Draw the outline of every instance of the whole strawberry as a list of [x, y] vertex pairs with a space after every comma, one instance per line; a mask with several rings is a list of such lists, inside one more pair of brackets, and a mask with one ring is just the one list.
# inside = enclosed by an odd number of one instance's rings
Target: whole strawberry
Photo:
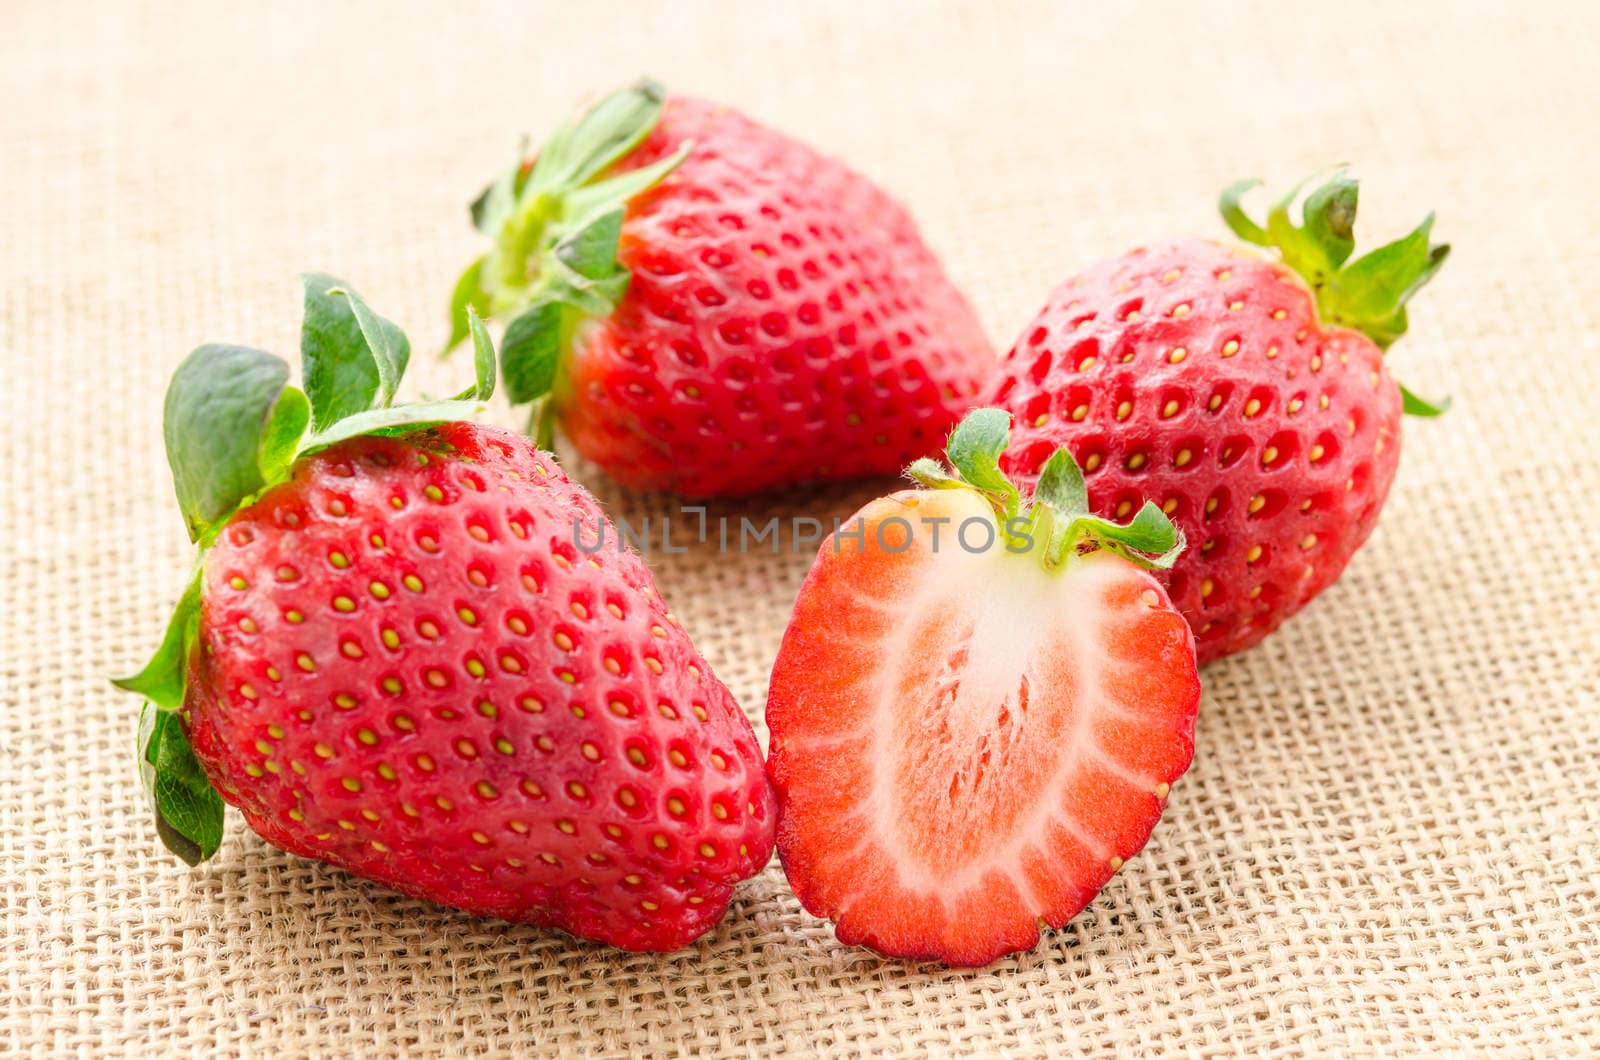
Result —
[[156, 659], [125, 686], [151, 699], [142, 718], [141, 763], [164, 840], [193, 864], [218, 848], [224, 799], [267, 841], [417, 896], [480, 914], [545, 925], [630, 949], [665, 950], [685, 945], [721, 918], [735, 883], [761, 869], [773, 848], [774, 809], [759, 750], [747, 720], [663, 604], [639, 555], [623, 549], [592, 498], [522, 436], [459, 422], [493, 388], [494, 352], [476, 315], [471, 318], [480, 383], [460, 400], [389, 407], [408, 349], [402, 334], [334, 280], [307, 277], [304, 392], [286, 386], [287, 368], [276, 356], [234, 347], [202, 346], [177, 370], [167, 399], [166, 434], [180, 502], [201, 550], [198, 568]]
[[1443, 411], [1396, 386], [1383, 361], [1383, 350], [1407, 329], [1406, 303], [1443, 263], [1449, 247], [1429, 243], [1432, 215], [1408, 235], [1350, 262], [1358, 184], [1339, 175], [1306, 196], [1299, 226], [1289, 216], [1298, 188], [1274, 206], [1264, 228], [1248, 219], [1238, 202], [1253, 180], [1230, 187], [1221, 199], [1224, 218], [1241, 239], [1278, 250], [1277, 256], [1196, 240], [1149, 245], [1095, 267], [1061, 285], [1008, 354], [985, 399], [1016, 414], [1017, 430], [1005, 467], [1028, 479], [1058, 446], [1067, 445], [1083, 467], [1095, 511], [1120, 517], [1151, 499], [1182, 528], [1191, 546], [1166, 576], [1168, 592], [1194, 629], [1202, 663], [1253, 646], [1335, 580], [1373, 528], [1397, 467], [1401, 411], [1431, 416]]
[[953, 287], [904, 208], [865, 178], [804, 145], [726, 108], [692, 99], [664, 99], [660, 87], [643, 83], [604, 100], [547, 140], [531, 163], [519, 162], [473, 206], [474, 221], [495, 245], [463, 275], [453, 299], [453, 344], [466, 336], [465, 307], [509, 319], [502, 348], [503, 379], [512, 402], [539, 402], [537, 436], [545, 446], [557, 420], [580, 452], [626, 486], [700, 496], [748, 493], [808, 480], [895, 473], [911, 459], [936, 449], [993, 369], [993, 352], [965, 298]]

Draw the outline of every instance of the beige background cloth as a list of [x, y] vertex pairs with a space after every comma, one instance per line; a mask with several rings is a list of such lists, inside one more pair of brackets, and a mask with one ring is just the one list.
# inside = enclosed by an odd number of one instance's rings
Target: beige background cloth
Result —
[[[1600, 9], [1592, 4], [919, 5], [702, 3], [471, 6], [452, 12], [305, 3], [224, 14], [224, 5], [38, 5], [0, 4], [0, 425], [0, 1009], [0, 1053], [315, 1055], [1038, 1052], [1596, 1052], [1600, 1017], [1600, 500]], [[160, 447], [160, 400], [171, 368], [201, 340], [238, 341], [296, 355], [300, 269], [333, 271], [409, 330], [419, 351], [410, 392], [453, 390], [467, 365], [431, 363], [451, 282], [479, 246], [463, 207], [526, 133], [646, 70], [678, 90], [723, 99], [850, 160], [904, 197], [1003, 348], [1061, 278], [1098, 258], [1171, 233], [1223, 234], [1213, 200], [1231, 178], [1257, 173], [1279, 189], [1325, 162], [1358, 162], [1367, 240], [1399, 234], [1431, 207], [1456, 250], [1391, 357], [1402, 380], [1458, 404], [1442, 421], [1408, 423], [1401, 471], [1379, 530], [1340, 583], [1260, 648], [1207, 669], [1196, 759], [1150, 844], [1075, 921], [1027, 953], [972, 972], [906, 964], [838, 945], [827, 925], [801, 912], [776, 863], [740, 889], [728, 918], [695, 947], [642, 957], [429, 906], [267, 847], [230, 814], [228, 840], [212, 863], [192, 872], [157, 847], [133, 773], [134, 700], [107, 685], [153, 647], [189, 560]], [[653, 560], [665, 594], [761, 731], [765, 680], [808, 556], [719, 556], [705, 549]], [[715, 506], [716, 515], [846, 515], [882, 483]], [[636, 518], [671, 502], [622, 494], [590, 467], [575, 467], [612, 512]]]

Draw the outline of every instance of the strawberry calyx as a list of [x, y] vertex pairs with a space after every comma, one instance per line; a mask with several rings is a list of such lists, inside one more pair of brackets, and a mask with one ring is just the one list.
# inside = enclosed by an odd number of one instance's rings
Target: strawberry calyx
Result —
[[[1342, 168], [1305, 196], [1300, 208], [1301, 223], [1296, 225], [1290, 211], [1310, 177], [1296, 185], [1270, 208], [1264, 226], [1251, 219], [1240, 204], [1244, 194], [1261, 182], [1255, 178], [1238, 181], [1223, 190], [1219, 205], [1224, 221], [1239, 238], [1255, 245], [1278, 249], [1283, 263], [1296, 271], [1312, 289], [1321, 321], [1358, 330], [1384, 350], [1408, 330], [1407, 303], [1438, 271], [1451, 251], [1448, 244], [1431, 243], [1432, 211], [1410, 233], [1350, 261], [1355, 245], [1354, 232], [1359, 190], [1358, 181], [1345, 175]], [[1401, 387], [1405, 413], [1432, 417], [1448, 410], [1449, 401], [1431, 402]]]
[[301, 344], [303, 389], [288, 384], [289, 365], [274, 354], [241, 346], [209, 344], [196, 348], [175, 370], [165, 398], [163, 430], [178, 503], [197, 553], [193, 573], [173, 612], [157, 651], [137, 674], [112, 679], [116, 686], [143, 696], [138, 747], [140, 773], [163, 843], [192, 866], [214, 854], [222, 836], [223, 804], [192, 753], [179, 716], [186, 694], [188, 663], [197, 638], [201, 606], [201, 568], [207, 550], [234, 513], [270, 487], [289, 479], [293, 465], [302, 457], [361, 434], [397, 435], [481, 413], [495, 386], [496, 351], [478, 313], [469, 309], [468, 326], [474, 342], [476, 378], [472, 385], [451, 399], [395, 404], [395, 392], [409, 360], [410, 344], [399, 327], [375, 313], [350, 286], [323, 274], [305, 274]]
[[1092, 514], [1084, 477], [1069, 448], [1058, 448], [1044, 464], [1032, 494], [1026, 498], [1000, 468], [999, 460], [1009, 444], [1011, 414], [997, 408], [979, 408], [968, 413], [953, 431], [947, 443], [948, 468], [932, 458], [921, 458], [907, 467], [906, 475], [929, 489], [970, 489], [989, 500], [1008, 540], [1008, 551], [1034, 552], [1047, 571], [1060, 570], [1079, 556], [1106, 549], [1146, 569], [1168, 570], [1185, 547], [1182, 533], [1160, 508], [1148, 500], [1126, 524]]
[[632, 274], [618, 261], [618, 243], [627, 202], [660, 182], [688, 156], [692, 143], [650, 165], [611, 176], [602, 175], [639, 145], [657, 125], [666, 101], [662, 86], [645, 79], [596, 103], [552, 134], [528, 162], [525, 143], [512, 166], [471, 205], [475, 227], [495, 241], [490, 251], [468, 266], [458, 281], [451, 302], [452, 327], [446, 353], [468, 335], [468, 309], [485, 316], [509, 317], [501, 347], [501, 369], [507, 396], [513, 404], [536, 402], [536, 444], [548, 449], [553, 422], [544, 398], [558, 386], [562, 360], [583, 320], [610, 315], [624, 294]]

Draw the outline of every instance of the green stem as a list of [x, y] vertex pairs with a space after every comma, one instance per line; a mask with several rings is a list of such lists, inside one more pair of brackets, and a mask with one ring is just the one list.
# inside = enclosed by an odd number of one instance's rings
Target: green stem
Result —
[[532, 435], [538, 448], [547, 452], [553, 452], [553, 442], [556, 417], [555, 404], [548, 396], [533, 403], [527, 432]]

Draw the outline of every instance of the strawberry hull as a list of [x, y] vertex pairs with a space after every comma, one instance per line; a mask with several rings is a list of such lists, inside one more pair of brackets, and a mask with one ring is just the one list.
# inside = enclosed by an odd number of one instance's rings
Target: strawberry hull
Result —
[[[808, 145], [715, 103], [663, 95], [659, 87], [644, 84], [608, 97], [549, 140], [531, 165], [485, 194], [477, 224], [496, 244], [464, 277], [458, 291], [456, 336], [467, 334], [460, 314], [466, 301], [509, 319], [504, 372], [513, 402], [544, 401], [537, 420], [541, 432], [558, 424], [580, 453], [626, 487], [698, 497], [751, 494], [807, 482], [895, 474], [913, 459], [936, 451], [994, 370], [994, 351], [967, 300], [950, 280], [905, 208], [867, 178]], [[593, 143], [635, 143], [581, 169], [581, 181], [557, 163]], [[614, 213], [576, 234], [559, 228], [567, 214], [548, 203], [576, 200], [572, 213], [588, 217], [598, 201], [614, 204]], [[555, 282], [574, 261], [588, 280], [577, 294]]]

